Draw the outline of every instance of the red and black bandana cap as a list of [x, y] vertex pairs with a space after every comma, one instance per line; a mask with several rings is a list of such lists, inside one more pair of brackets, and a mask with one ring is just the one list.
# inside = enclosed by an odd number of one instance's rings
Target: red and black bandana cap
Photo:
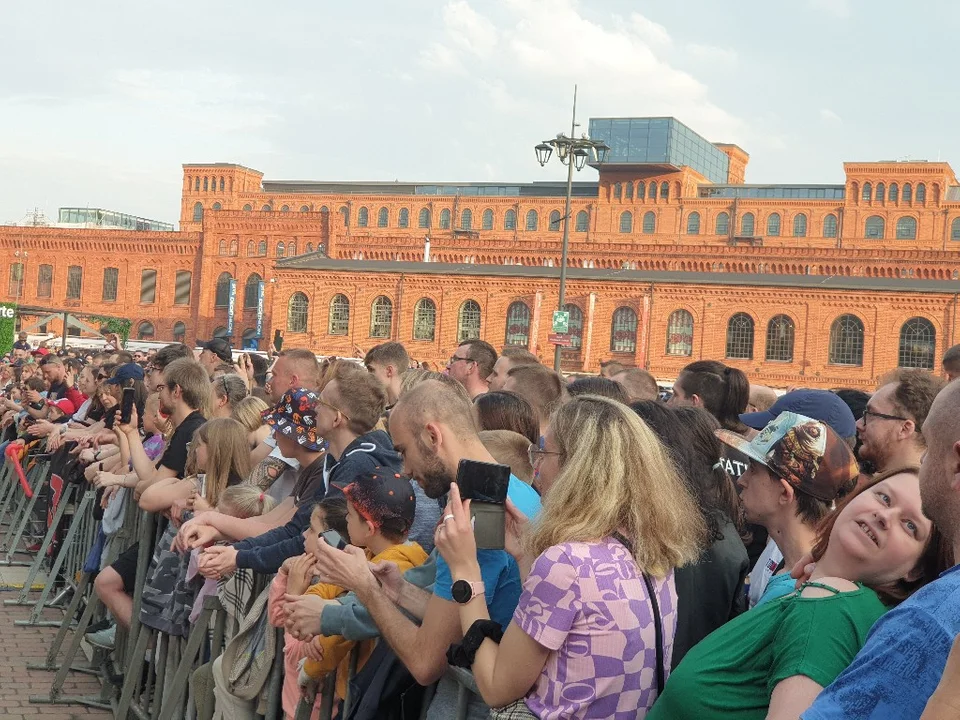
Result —
[[360, 516], [372, 523], [375, 527], [380, 528], [385, 520], [395, 518], [402, 520], [405, 533], [412, 525], [415, 517], [416, 501], [410, 479], [386, 469], [378, 469], [360, 476], [357, 480], [343, 489], [344, 495], [357, 511]]

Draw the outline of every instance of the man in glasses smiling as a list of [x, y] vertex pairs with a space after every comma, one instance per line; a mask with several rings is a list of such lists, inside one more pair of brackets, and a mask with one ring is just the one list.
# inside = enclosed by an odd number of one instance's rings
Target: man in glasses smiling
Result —
[[921, 429], [935, 397], [944, 386], [944, 382], [927, 371], [919, 370], [896, 370], [871, 398], [863, 414], [857, 423], [857, 434], [861, 444], [858, 454], [861, 461], [870, 464], [874, 472], [884, 472], [898, 468], [919, 467], [921, 457], [926, 448]]

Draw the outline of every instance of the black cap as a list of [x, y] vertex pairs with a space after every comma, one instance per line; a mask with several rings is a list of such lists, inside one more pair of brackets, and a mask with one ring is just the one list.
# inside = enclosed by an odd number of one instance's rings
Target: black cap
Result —
[[209, 350], [226, 363], [231, 363], [233, 359], [230, 343], [225, 338], [215, 337], [209, 341], [199, 343], [201, 349]]

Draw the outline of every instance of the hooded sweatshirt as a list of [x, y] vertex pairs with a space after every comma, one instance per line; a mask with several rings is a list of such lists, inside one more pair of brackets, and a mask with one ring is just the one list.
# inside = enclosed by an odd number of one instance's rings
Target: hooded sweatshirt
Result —
[[[304, 550], [303, 532], [309, 527], [313, 506], [325, 497], [342, 496], [342, 489], [364, 475], [372, 472], [376, 469], [401, 472], [402, 461], [393, 448], [392, 441], [384, 431], [376, 431], [360, 436], [350, 443], [339, 458], [335, 459], [328, 453], [324, 456], [323, 485], [318, 485], [313, 495], [300, 503], [293, 518], [285, 525], [254, 537], [235, 543], [233, 547], [238, 550], [236, 561], [238, 568], [249, 568], [258, 573], [269, 574], [277, 572], [285, 559], [303, 554]], [[420, 502], [416, 511], [420, 514]]]

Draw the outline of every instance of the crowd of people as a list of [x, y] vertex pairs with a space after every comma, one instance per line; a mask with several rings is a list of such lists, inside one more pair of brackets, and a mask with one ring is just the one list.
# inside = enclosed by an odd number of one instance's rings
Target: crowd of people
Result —
[[[337, 704], [353, 692], [352, 718], [412, 717], [424, 705], [428, 718], [455, 718], [467, 686], [469, 718], [945, 718], [960, 715], [960, 607], [960, 387], [960, 345], [945, 353], [942, 377], [924, 370], [896, 369], [881, 378], [874, 392], [793, 388], [781, 393], [755, 384], [740, 370], [712, 360], [691, 362], [667, 389], [645, 370], [605, 361], [598, 376], [563, 377], [527, 351], [468, 339], [457, 346], [442, 373], [417, 365], [398, 341], [375, 346], [361, 359], [319, 359], [311, 349], [288, 349], [271, 357], [234, 353], [225, 339], [131, 354], [116, 344], [98, 353], [33, 349], [22, 339], [1, 366], [3, 446], [71, 448], [101, 499], [97, 539], [88, 561], [97, 571], [93, 589], [107, 610], [104, 621], [86, 631], [87, 642], [110, 653], [139, 603], [140, 623], [173, 636], [188, 636], [208, 597], [216, 594], [232, 620], [224, 653], [194, 671], [190, 696], [199, 717], [255, 718], [272, 699], [260, 665], [283, 653], [282, 711], [291, 719], [305, 700], [318, 713], [326, 686]], [[505, 466], [502, 541], [491, 546], [474, 528], [480, 513], [457, 480], [475, 462]], [[152, 547], [114, 545], [132, 503], [157, 520]], [[270, 627], [282, 628], [282, 648], [264, 641]], [[127, 391], [135, 398], [129, 418], [120, 409]], [[335, 671], [335, 690], [322, 682]]]

